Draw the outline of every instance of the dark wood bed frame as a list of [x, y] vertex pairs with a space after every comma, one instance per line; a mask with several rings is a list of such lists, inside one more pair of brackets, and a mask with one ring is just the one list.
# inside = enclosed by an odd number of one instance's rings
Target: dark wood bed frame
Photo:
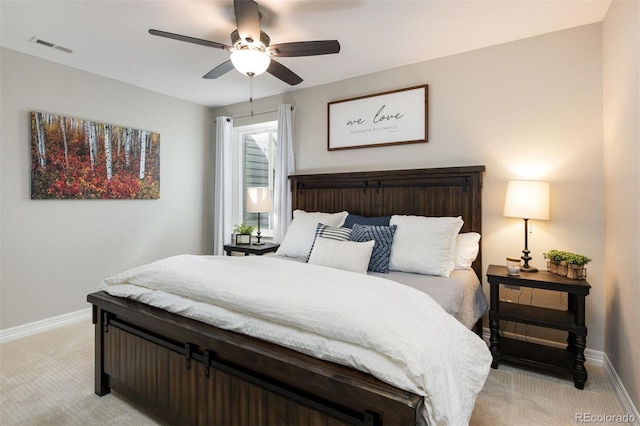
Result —
[[[87, 296], [93, 307], [93, 322], [95, 326], [95, 393], [101, 396], [113, 390], [168, 422], [178, 424], [245, 425], [318, 425], [335, 424], [414, 425], [421, 397], [385, 383], [369, 375], [350, 368], [314, 358], [274, 344], [225, 330], [136, 302], [97, 292]], [[431, 216], [462, 216], [464, 220], [463, 232], [481, 232], [481, 191], [484, 166], [306, 175], [291, 176], [293, 208], [314, 211], [336, 212], [344, 210], [363, 216], [379, 216], [395, 214], [409, 214]], [[473, 266], [478, 277], [483, 276], [480, 255]]]

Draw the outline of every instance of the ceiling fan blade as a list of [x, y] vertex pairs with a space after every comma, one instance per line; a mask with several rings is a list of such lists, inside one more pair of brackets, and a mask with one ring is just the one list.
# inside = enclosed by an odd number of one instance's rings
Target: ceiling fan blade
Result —
[[211, 41], [196, 38], [173, 33], [163, 31], [154, 29], [150, 29], [148, 32], [152, 35], [163, 37], [176, 40], [190, 43], [197, 44], [209, 47], [217, 48], [225, 50], [229, 50], [231, 47], [223, 44]]
[[260, 41], [260, 18], [258, 6], [256, 2], [252, 0], [234, 0], [234, 8], [237, 27], [240, 37], [250, 43]]
[[293, 86], [300, 83], [304, 80], [288, 68], [276, 61], [272, 59], [268, 68], [267, 72], [271, 74], [277, 78]]
[[203, 78], [208, 79], [215, 79], [223, 75], [234, 68], [233, 63], [229, 60], [225, 62], [224, 62], [213, 69], [203, 76]]
[[340, 53], [340, 43], [336, 40], [321, 40], [319, 41], [315, 41], [297, 42], [276, 44], [271, 46], [269, 50], [273, 52], [271, 56], [286, 57], [311, 56]]

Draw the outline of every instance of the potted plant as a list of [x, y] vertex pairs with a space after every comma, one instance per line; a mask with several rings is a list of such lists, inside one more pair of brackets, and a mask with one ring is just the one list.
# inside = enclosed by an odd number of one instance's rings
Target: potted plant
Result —
[[592, 260], [586, 256], [579, 254], [570, 253], [567, 257], [566, 261], [568, 265], [568, 270], [567, 277], [571, 279], [581, 280], [586, 278], [586, 270], [585, 265]]
[[251, 235], [256, 227], [249, 225], [244, 224], [234, 225], [235, 243], [238, 245], [246, 245], [251, 243]]
[[553, 249], [543, 253], [543, 257], [548, 260], [547, 267], [548, 271], [557, 274], [565, 276], [567, 275], [567, 267], [566, 258], [568, 253], [560, 250]]

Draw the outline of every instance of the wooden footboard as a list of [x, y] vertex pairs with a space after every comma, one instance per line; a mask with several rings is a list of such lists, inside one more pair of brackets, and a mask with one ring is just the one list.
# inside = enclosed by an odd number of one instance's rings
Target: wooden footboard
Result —
[[135, 403], [156, 413], [169, 422], [181, 424], [234, 425], [364, 424], [385, 425], [413, 425], [421, 398], [417, 395], [401, 390], [351, 368], [320, 360], [274, 344], [218, 328], [136, 302], [99, 292], [88, 295], [88, 301], [93, 304], [93, 321], [95, 325], [95, 392], [101, 396], [113, 389]]

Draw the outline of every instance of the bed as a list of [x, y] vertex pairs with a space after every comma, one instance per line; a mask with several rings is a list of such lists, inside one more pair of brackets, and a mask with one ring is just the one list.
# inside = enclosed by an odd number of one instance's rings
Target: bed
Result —
[[[353, 367], [318, 358], [270, 341], [218, 327], [137, 301], [110, 295], [102, 291], [88, 295], [88, 300], [93, 306], [93, 321], [95, 325], [95, 391], [99, 396], [114, 390], [130, 400], [157, 413], [160, 417], [172, 423], [237, 425], [254, 424], [368, 424], [405, 425], [424, 423], [425, 396], [391, 384]], [[464, 221], [460, 232], [481, 232], [481, 190], [483, 166], [307, 175], [291, 176], [293, 208], [305, 211], [345, 212], [366, 217], [384, 216], [398, 214], [437, 217], [462, 217]], [[477, 277], [481, 276], [481, 254], [472, 265]], [[380, 306], [370, 306], [371, 315], [385, 314]], [[179, 259], [189, 262], [195, 259]]]

